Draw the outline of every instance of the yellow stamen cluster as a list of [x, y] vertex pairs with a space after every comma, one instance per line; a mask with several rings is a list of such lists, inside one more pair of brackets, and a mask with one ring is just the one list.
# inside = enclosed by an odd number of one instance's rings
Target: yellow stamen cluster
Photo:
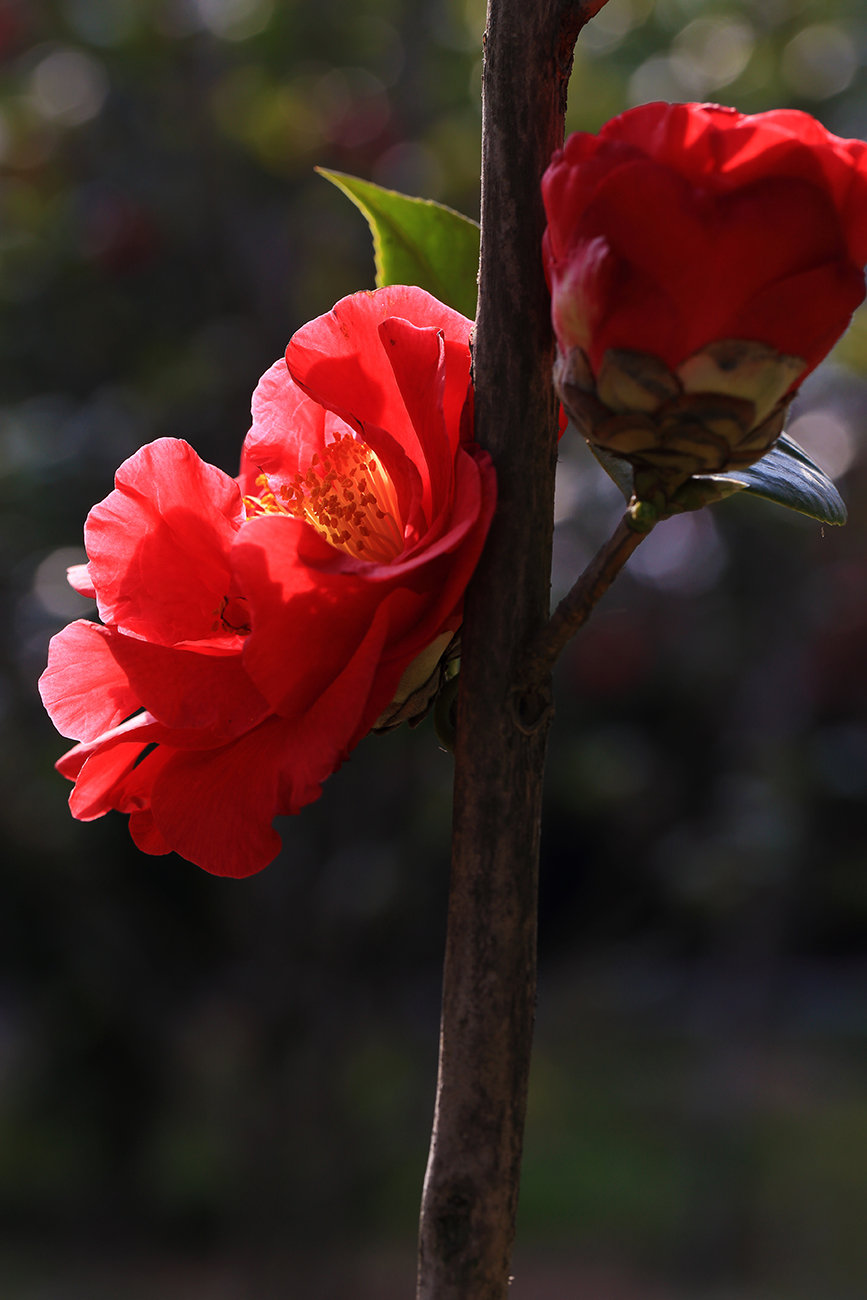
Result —
[[257, 480], [261, 495], [243, 498], [248, 518], [275, 513], [287, 514], [310, 523], [332, 546], [357, 558], [379, 563], [390, 561], [400, 554], [404, 545], [403, 526], [394, 485], [379, 459], [367, 445], [346, 434], [327, 447], [323, 455], [315, 454], [305, 475], [296, 474], [291, 482], [274, 487], [266, 474], [261, 474]]

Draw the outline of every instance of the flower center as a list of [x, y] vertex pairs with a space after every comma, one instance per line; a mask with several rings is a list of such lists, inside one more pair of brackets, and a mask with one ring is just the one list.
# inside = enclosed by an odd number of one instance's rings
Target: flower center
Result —
[[243, 498], [248, 518], [268, 514], [286, 514], [311, 524], [330, 545], [357, 558], [375, 562], [390, 562], [404, 549], [404, 530], [394, 485], [379, 459], [369, 447], [347, 433], [326, 448], [323, 456], [315, 455], [305, 475], [296, 474], [291, 482], [274, 488], [266, 474], [262, 473], [256, 481], [261, 490], [260, 496]]

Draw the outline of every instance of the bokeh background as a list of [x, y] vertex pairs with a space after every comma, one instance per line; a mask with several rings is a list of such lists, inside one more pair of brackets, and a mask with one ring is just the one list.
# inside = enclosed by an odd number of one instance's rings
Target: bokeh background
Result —
[[[85, 826], [72, 822], [54, 762], [65, 746], [42, 713], [34, 688], [53, 631], [90, 609], [64, 583], [66, 565], [81, 559], [81, 523], [126, 454], [159, 435], [186, 437], [205, 458], [234, 473], [254, 384], [300, 324], [373, 279], [369, 236], [359, 214], [312, 170], [318, 163], [478, 213], [480, 0], [0, 0], [0, 714], [0, 1294], [12, 1300], [251, 1300], [409, 1297], [412, 1293], [415, 1224], [432, 1108], [447, 874], [451, 764], [430, 728], [364, 741], [315, 806], [285, 824], [282, 858], [248, 882], [216, 880], [179, 859], [139, 856], [119, 815]], [[667, 523], [644, 546], [562, 664], [550, 758], [544, 842], [539, 1017], [513, 1296], [532, 1300], [862, 1300], [867, 1283], [867, 316], [804, 388], [790, 429], [838, 481], [852, 512], [848, 528], [832, 530], [752, 499]], [[867, 21], [859, 0], [611, 0], [581, 39], [570, 96], [570, 128], [595, 129], [623, 107], [654, 98], [719, 100], [752, 111], [785, 104], [808, 109], [839, 134], [867, 137]], [[562, 591], [617, 517], [618, 495], [581, 445], [563, 442], [555, 584]]]

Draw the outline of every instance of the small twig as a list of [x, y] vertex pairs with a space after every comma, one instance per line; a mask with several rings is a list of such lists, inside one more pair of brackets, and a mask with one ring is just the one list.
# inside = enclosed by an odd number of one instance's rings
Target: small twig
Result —
[[523, 693], [536, 689], [545, 682], [562, 650], [581, 627], [629, 558], [651, 529], [645, 525], [637, 527], [632, 513], [626, 512], [612, 536], [600, 549], [560, 603], [548, 623], [534, 638], [525, 659], [520, 688]]

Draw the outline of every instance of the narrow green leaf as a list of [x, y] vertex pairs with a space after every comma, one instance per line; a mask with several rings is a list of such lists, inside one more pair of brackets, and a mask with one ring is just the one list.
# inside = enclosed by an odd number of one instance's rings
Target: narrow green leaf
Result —
[[[827, 525], [843, 525], [847, 518], [846, 507], [834, 484], [821, 468], [817, 466], [799, 445], [783, 433], [772, 449], [750, 467], [718, 474], [694, 476], [686, 486], [695, 488], [688, 498], [690, 508], [712, 503], [740, 491], [775, 502]], [[633, 488], [633, 471], [629, 462], [601, 448], [591, 447], [596, 457], [628, 501], [631, 497]]]
[[796, 442], [783, 434], [773, 448], [751, 467], [720, 476], [742, 485], [745, 492], [780, 504], [828, 525], [843, 525], [847, 518], [846, 506], [833, 482]]
[[377, 287], [397, 284], [418, 285], [471, 320], [476, 312], [480, 229], [478, 224], [454, 210], [433, 201], [407, 196], [344, 173], [317, 168], [318, 172], [345, 193], [367, 219], [374, 241]]

